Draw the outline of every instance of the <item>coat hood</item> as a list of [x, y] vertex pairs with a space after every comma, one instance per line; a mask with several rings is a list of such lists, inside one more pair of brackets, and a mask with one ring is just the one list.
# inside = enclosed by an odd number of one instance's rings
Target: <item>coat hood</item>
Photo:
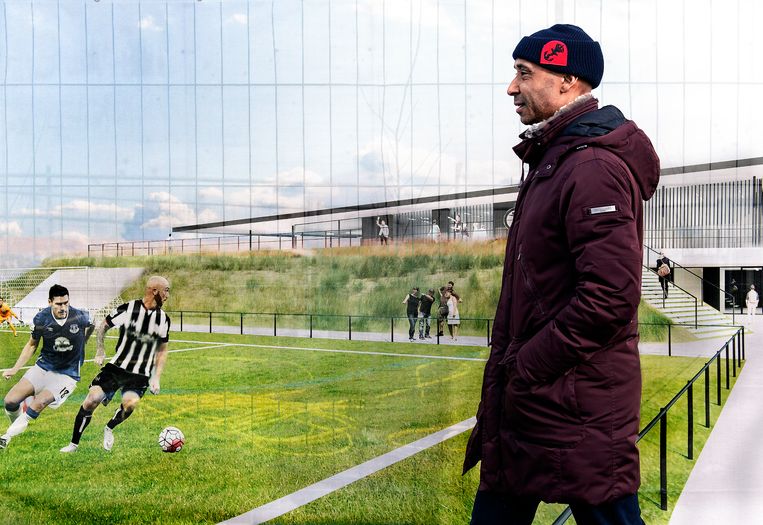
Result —
[[659, 181], [660, 169], [659, 159], [649, 138], [634, 122], [626, 119], [618, 108], [610, 105], [597, 109], [597, 100], [590, 96], [580, 98], [543, 123], [543, 127], [531, 128], [519, 137], [524, 140], [514, 148], [515, 153], [524, 161], [532, 165], [540, 160], [547, 148], [558, 148], [554, 157], [558, 158], [571, 150], [585, 145], [606, 148], [626, 163], [638, 185], [643, 200], [649, 200], [655, 192]]
[[566, 138], [572, 138], [575, 145], [579, 148], [580, 143], [606, 148], [620, 158], [627, 164], [639, 187], [642, 199], [649, 200], [655, 192], [659, 182], [660, 170], [659, 158], [651, 142], [644, 132], [632, 121], [626, 119], [620, 110], [614, 106], [609, 105], [597, 110], [585, 113], [579, 117], [560, 133], [560, 139], [566, 142]]

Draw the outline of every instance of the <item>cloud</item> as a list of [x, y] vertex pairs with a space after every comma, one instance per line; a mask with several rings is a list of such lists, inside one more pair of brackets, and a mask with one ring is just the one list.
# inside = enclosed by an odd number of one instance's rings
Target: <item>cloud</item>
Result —
[[198, 195], [201, 201], [209, 205], [221, 205], [241, 207], [274, 207], [279, 206], [290, 207], [303, 205], [303, 194], [307, 191], [310, 195], [320, 191], [328, 185], [328, 178], [321, 175], [311, 170], [303, 170], [300, 166], [280, 172], [276, 182], [275, 178], [259, 181], [256, 186], [228, 187], [225, 191], [219, 186], [208, 186], [200, 189]]
[[155, 21], [154, 17], [151, 15], [145, 15], [140, 21], [139, 25], [142, 30], [158, 31], [163, 31], [163, 28], [158, 25]]
[[61, 253], [69, 253], [73, 252], [86, 253], [90, 242], [88, 235], [84, 233], [70, 230], [68, 231], [64, 231], [62, 235], [63, 241], [58, 251]]
[[229, 17], [228, 20], [229, 23], [236, 23], [242, 25], [247, 25], [248, 21], [248, 16], [245, 14], [241, 13], [237, 13]]
[[134, 209], [122, 206], [115, 203], [96, 203], [82, 199], [65, 202], [63, 205], [57, 205], [51, 208], [41, 209], [26, 208], [22, 209], [17, 212], [17, 216], [28, 217], [58, 218], [62, 217], [74, 219], [80, 218], [103, 219], [130, 220], [134, 214]]
[[164, 230], [168, 230], [174, 226], [216, 221], [220, 219], [219, 215], [213, 211], [208, 209], [203, 209], [197, 214], [193, 207], [174, 196], [166, 192], [154, 192], [149, 194], [145, 208], [146, 212], [150, 210], [150, 218], [141, 224], [141, 228], [145, 229], [160, 228]]
[[22, 233], [21, 227], [17, 221], [11, 221], [7, 222], [0, 222], [0, 235], [8, 237], [20, 237]]

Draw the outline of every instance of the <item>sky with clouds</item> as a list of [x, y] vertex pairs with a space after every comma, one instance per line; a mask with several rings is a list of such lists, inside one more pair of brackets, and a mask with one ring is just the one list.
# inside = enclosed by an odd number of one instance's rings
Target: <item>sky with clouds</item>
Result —
[[323, 0], [213, 1], [5, 0], [0, 15], [0, 159], [0, 249], [27, 262], [58, 251], [83, 251], [88, 243], [165, 238], [174, 226], [497, 187], [517, 183], [521, 168], [511, 149], [522, 129], [505, 89], [513, 74], [511, 52], [520, 37], [560, 21], [582, 26], [605, 50], [605, 76], [595, 93], [603, 104], [616, 104], [654, 140], [664, 168], [761, 156], [761, 143], [750, 131], [763, 117], [758, 98], [763, 80], [763, 68], [750, 67], [748, 51], [755, 48], [763, 7], [753, 0], [656, 1], [547, 0]]

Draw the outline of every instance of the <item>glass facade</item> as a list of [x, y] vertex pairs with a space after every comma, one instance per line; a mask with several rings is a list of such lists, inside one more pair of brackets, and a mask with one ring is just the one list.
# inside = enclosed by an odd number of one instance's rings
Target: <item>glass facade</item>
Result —
[[53, 253], [86, 252], [88, 243], [164, 240], [175, 226], [489, 189], [518, 183], [521, 167], [511, 149], [523, 128], [505, 91], [513, 75], [511, 53], [520, 37], [557, 22], [577, 23], [603, 44], [606, 76], [595, 92], [603, 104], [616, 104], [653, 139], [665, 168], [761, 156], [759, 134], [751, 132], [763, 117], [758, 95], [763, 85], [763, 71], [742, 59], [755, 47], [763, 6], [754, 0], [685, 2], [572, 0], [539, 3], [533, 0], [162, 0], [141, 2], [129, 0], [5, 0], [0, 9], [0, 247], [10, 264], [31, 263]]

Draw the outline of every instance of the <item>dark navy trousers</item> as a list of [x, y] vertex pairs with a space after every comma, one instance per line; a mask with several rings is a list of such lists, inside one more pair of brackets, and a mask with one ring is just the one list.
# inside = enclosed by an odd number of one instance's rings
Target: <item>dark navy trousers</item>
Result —
[[[531, 525], [540, 501], [530, 498], [516, 497], [484, 491], [478, 491], [475, 500], [470, 525]], [[577, 525], [645, 525], [640, 516], [640, 511], [637, 494], [625, 496], [612, 502], [594, 506], [585, 504], [571, 504], [570, 506]]]

